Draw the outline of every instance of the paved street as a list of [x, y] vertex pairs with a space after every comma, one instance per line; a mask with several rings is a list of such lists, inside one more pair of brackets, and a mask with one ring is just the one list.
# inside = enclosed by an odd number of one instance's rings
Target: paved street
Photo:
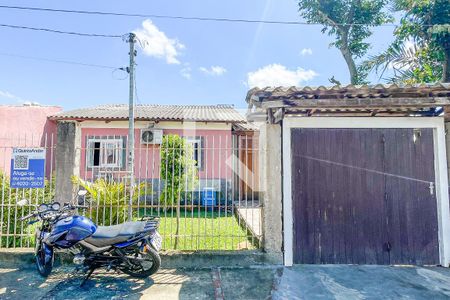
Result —
[[321, 265], [301, 265], [290, 268], [284, 268], [282, 276], [273, 294], [273, 299], [335, 299], [339, 300], [358, 299], [450, 299], [450, 269], [435, 267], [431, 268], [409, 267], [373, 266]]
[[98, 274], [86, 283], [84, 287], [79, 287], [81, 277], [70, 277], [71, 268], [57, 268], [47, 280], [42, 279], [34, 268], [17, 269], [12, 266], [2, 266], [0, 270], [0, 299], [94, 299], [98, 300], [105, 299], [239, 299], [264, 299], [269, 298], [276, 268], [259, 268], [211, 269], [189, 270], [161, 269], [157, 274], [146, 280], [133, 279], [127, 276], [110, 273]]
[[47, 280], [42, 279], [32, 267], [20, 268], [0, 264], [0, 299], [157, 299], [318, 299], [450, 299], [450, 269], [436, 267], [430, 268], [406, 267], [373, 266], [317, 265], [304, 265], [291, 268], [270, 267], [191, 269], [162, 269], [150, 279], [144, 280], [132, 279], [126, 276], [112, 273], [98, 273], [82, 288], [78, 287], [82, 277], [69, 275], [72, 269], [67, 267], [58, 267]]

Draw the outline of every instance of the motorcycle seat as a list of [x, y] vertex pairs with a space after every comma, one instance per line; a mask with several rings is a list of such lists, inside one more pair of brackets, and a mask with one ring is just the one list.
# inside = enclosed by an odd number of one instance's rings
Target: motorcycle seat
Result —
[[126, 241], [132, 236], [145, 231], [146, 221], [137, 221], [135, 222], [126, 222], [121, 224], [108, 226], [98, 226], [96, 230], [93, 235], [86, 239], [86, 242], [98, 247], [102, 247], [107, 246]]

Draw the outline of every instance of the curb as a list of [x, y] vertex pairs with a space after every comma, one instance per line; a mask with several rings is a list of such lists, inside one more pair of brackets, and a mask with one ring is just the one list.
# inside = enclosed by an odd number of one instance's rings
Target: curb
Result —
[[[269, 255], [261, 251], [246, 250], [240, 251], [164, 251], [160, 252], [163, 268], [198, 268], [227, 267], [246, 267], [258, 265], [272, 265], [278, 263]], [[34, 267], [34, 253], [32, 248], [16, 248], [14, 249], [0, 249], [0, 264], [4, 263], [17, 264], [25, 264]], [[63, 252], [56, 252], [55, 261], [55, 265], [67, 265], [72, 264], [73, 255]]]

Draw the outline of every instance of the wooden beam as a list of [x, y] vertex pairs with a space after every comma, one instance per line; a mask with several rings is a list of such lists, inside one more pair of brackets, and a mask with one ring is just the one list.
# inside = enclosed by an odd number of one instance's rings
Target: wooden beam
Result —
[[273, 111], [273, 109], [268, 109], [267, 112], [267, 119], [269, 124], [273, 124], [275, 123], [275, 119]]

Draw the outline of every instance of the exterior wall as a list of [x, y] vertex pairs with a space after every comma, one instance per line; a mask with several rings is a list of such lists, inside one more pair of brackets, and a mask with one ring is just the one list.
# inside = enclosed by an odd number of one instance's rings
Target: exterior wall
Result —
[[[232, 140], [231, 129], [210, 129], [183, 128], [183, 124], [179, 122], [178, 127], [184, 129], [175, 129], [170, 123], [167, 130], [164, 123], [158, 124], [157, 129], [163, 129], [163, 134], [176, 134], [187, 137], [202, 137], [204, 142], [203, 147], [203, 167], [199, 172], [199, 179], [231, 178], [232, 174], [231, 165], [226, 163], [231, 155]], [[159, 177], [159, 172], [160, 158], [159, 153], [160, 145], [149, 145], [141, 144], [140, 137], [141, 127], [136, 125], [135, 136], [135, 166], [134, 177], [141, 179], [153, 179]], [[99, 128], [85, 127], [82, 123], [81, 134], [81, 143], [80, 176], [83, 178], [91, 178], [95, 177], [91, 170], [88, 168], [86, 159], [87, 141], [90, 137], [119, 137], [128, 135], [128, 129], [122, 127], [118, 121], [117, 124], [108, 125], [109, 128]], [[113, 168], [108, 170], [120, 177], [125, 175], [125, 169]], [[100, 124], [105, 122], [97, 122]], [[217, 165], [221, 165], [220, 169]]]
[[76, 123], [77, 122], [64, 122], [57, 125], [57, 139], [55, 155], [55, 162], [56, 168], [55, 172], [56, 178], [55, 189], [55, 200], [61, 203], [63, 203], [71, 201], [75, 195], [71, 179], [72, 175], [79, 175], [79, 159], [80, 155], [79, 152], [80, 147], [79, 143], [80, 139], [80, 130]]
[[49, 176], [54, 165], [52, 161], [53, 157], [52, 145], [56, 142], [56, 123], [48, 120], [47, 117], [61, 111], [63, 108], [56, 106], [21, 106], [5, 105], [0, 107], [0, 169], [9, 175], [10, 171], [10, 162], [13, 147], [45, 147], [47, 150], [47, 158], [46, 175]]
[[275, 263], [282, 263], [282, 250], [283, 240], [282, 235], [283, 231], [282, 218], [282, 149], [281, 126], [277, 124], [264, 124], [260, 127], [259, 140], [259, 164], [261, 193], [260, 198], [263, 204], [263, 241], [264, 249], [269, 255]]

